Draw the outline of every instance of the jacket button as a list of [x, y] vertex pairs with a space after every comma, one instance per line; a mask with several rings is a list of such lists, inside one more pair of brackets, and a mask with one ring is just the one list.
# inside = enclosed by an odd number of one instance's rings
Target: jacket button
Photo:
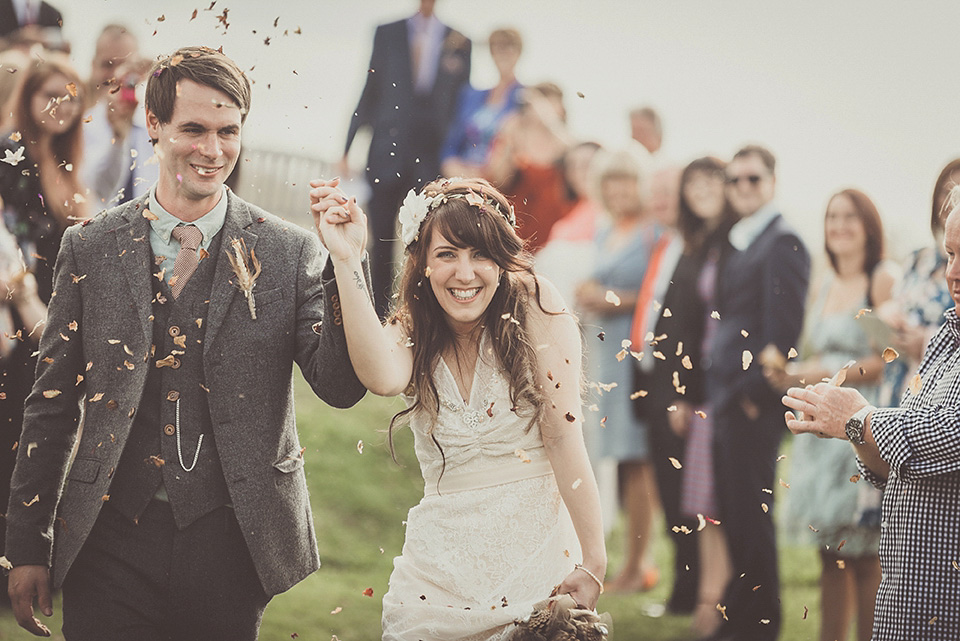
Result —
[[173, 402], [177, 401], [180, 397], [180, 393], [179, 392], [175, 390], [170, 390], [172, 391], [169, 391], [166, 397], [167, 400]]
[[169, 327], [168, 332], [171, 337], [176, 337], [180, 335], [181, 331], [179, 327], [174, 325], [174, 326]]
[[175, 431], [175, 426], [171, 424], [166, 424], [163, 429], [165, 434], [169, 436], [170, 436], [174, 435]]
[[181, 362], [180, 360], [175, 358], [173, 362], [170, 366], [173, 369], [177, 369], [181, 366]]

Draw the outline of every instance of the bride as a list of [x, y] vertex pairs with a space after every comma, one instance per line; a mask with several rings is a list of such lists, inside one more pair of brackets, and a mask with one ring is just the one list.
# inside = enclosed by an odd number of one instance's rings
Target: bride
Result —
[[553, 285], [533, 273], [531, 260], [515, 230], [514, 211], [505, 197], [483, 180], [433, 181], [419, 194], [410, 191], [399, 213], [406, 250], [399, 295], [392, 317], [382, 327], [368, 295], [361, 258], [366, 242], [367, 219], [354, 198], [347, 199], [336, 179], [311, 181], [311, 209], [334, 266], [348, 351], [359, 378], [370, 391], [383, 396], [404, 395], [408, 408], [393, 418], [409, 421], [425, 485], [423, 500], [409, 511], [402, 555], [396, 558], [383, 604], [383, 640], [500, 640], [510, 633], [514, 619], [524, 617], [557, 586], [580, 606], [593, 610], [601, 592], [606, 563], [598, 494], [581, 432], [581, 339], [576, 319], [566, 311]]

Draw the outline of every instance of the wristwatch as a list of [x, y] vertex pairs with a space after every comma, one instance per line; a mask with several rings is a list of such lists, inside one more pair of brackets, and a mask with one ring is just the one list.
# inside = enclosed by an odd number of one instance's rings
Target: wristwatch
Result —
[[861, 445], [865, 444], [864, 435], [865, 421], [868, 414], [876, 409], [874, 406], [868, 405], [859, 410], [848, 419], [845, 425], [845, 434], [849, 441], [857, 445]]

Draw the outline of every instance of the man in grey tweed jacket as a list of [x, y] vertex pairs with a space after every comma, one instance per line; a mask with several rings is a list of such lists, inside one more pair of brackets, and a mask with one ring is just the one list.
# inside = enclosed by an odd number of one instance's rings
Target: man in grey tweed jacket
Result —
[[[63, 588], [64, 633], [67, 639], [255, 639], [266, 602], [318, 568], [319, 562], [293, 408], [292, 365], [295, 360], [314, 391], [331, 406], [350, 407], [365, 394], [349, 362], [332, 274], [323, 274], [318, 237], [242, 201], [223, 186], [239, 155], [241, 127], [250, 103], [250, 85], [238, 67], [220, 52], [191, 46], [157, 62], [148, 82], [146, 98], [148, 128], [160, 162], [160, 179], [149, 194], [67, 229], [57, 260], [54, 293], [41, 343], [37, 382], [28, 399], [7, 517], [7, 559], [11, 562], [10, 593], [18, 623], [36, 635], [50, 634], [33, 615], [34, 600], [47, 616], [51, 614], [50, 586]], [[248, 263], [255, 277], [250, 303], [243, 289], [245, 278], [235, 261]]]

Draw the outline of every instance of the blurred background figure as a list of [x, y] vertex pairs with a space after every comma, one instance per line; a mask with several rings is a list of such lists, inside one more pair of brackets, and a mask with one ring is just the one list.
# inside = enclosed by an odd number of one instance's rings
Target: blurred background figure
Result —
[[563, 158], [563, 170], [568, 197], [575, 202], [569, 212], [552, 226], [546, 244], [536, 255], [536, 271], [547, 277], [557, 288], [568, 307], [573, 308], [575, 287], [593, 267], [597, 227], [603, 215], [590, 187], [592, 178], [591, 171], [592, 164], [601, 148], [598, 143], [589, 141], [577, 144], [569, 149]]
[[25, 52], [38, 44], [47, 49], [69, 52], [69, 43], [65, 41], [62, 32], [62, 16], [58, 10], [46, 2], [38, 0], [0, 0], [0, 50], [15, 48]]
[[713, 457], [719, 513], [726, 535], [732, 568], [731, 578], [721, 600], [726, 609], [716, 637], [772, 641], [778, 637], [782, 619], [778, 559], [772, 489], [776, 484], [776, 464], [781, 439], [785, 430], [782, 397], [764, 377], [758, 358], [767, 349], [776, 350], [784, 357], [797, 345], [801, 333], [811, 260], [802, 240], [781, 215], [774, 199], [776, 191], [775, 158], [767, 148], [750, 144], [737, 152], [726, 168], [728, 201], [739, 218], [728, 234], [730, 248], [718, 267], [715, 298], [717, 315], [710, 353], [704, 361], [714, 429]]
[[651, 254], [665, 229], [654, 219], [649, 210], [649, 177], [640, 158], [628, 151], [604, 152], [596, 160], [599, 201], [610, 221], [598, 231], [595, 240], [595, 262], [590, 278], [579, 285], [575, 293], [575, 308], [584, 315], [584, 323], [598, 325], [603, 335], [588, 341], [591, 380], [597, 380], [599, 416], [603, 417], [598, 434], [598, 458], [617, 460], [620, 501], [626, 517], [623, 567], [607, 585], [607, 590], [624, 591], [649, 590], [658, 582], [659, 573], [648, 553], [656, 502], [655, 479], [650, 465], [647, 426], [633, 414], [630, 397], [633, 391], [632, 358], [618, 357], [624, 341], [630, 338], [633, 313]]
[[892, 299], [877, 310], [879, 316], [893, 331], [890, 344], [899, 352], [899, 358], [887, 364], [878, 406], [897, 406], [910, 376], [916, 371], [928, 342], [944, 322], [943, 313], [954, 306], [945, 278], [946, 255], [943, 248], [945, 204], [951, 188], [960, 183], [960, 157], [949, 162], [940, 173], [934, 187], [930, 225], [933, 237], [933, 244], [912, 252], [905, 262], [903, 278]]
[[[872, 403], [876, 403], [885, 365], [880, 354], [888, 344], [872, 326], [881, 322], [869, 316], [864, 319], [860, 310], [873, 309], [890, 299], [900, 268], [884, 260], [884, 237], [880, 216], [873, 202], [863, 192], [850, 188], [833, 195], [827, 206], [824, 225], [825, 249], [830, 268], [811, 288], [799, 354], [801, 361], [764, 364], [764, 371], [774, 387], [784, 393], [788, 387], [816, 383], [830, 378], [852, 359], [857, 363], [846, 371], [845, 386], [854, 386]], [[873, 631], [874, 604], [881, 577], [879, 557], [880, 519], [880, 492], [866, 481], [850, 483], [858, 474], [857, 462], [848, 443], [832, 439], [820, 439], [811, 434], [796, 435], [791, 455], [790, 490], [787, 496], [786, 517], [790, 533], [814, 531], [821, 560], [820, 599], [821, 620], [820, 641], [847, 639], [851, 620], [857, 620], [857, 641], [869, 641]]]
[[5, 36], [19, 29], [29, 27], [50, 28], [59, 30], [62, 25], [62, 16], [56, 8], [44, 1], [34, 0], [0, 0], [0, 36]]
[[102, 31], [97, 41], [88, 84], [90, 108], [87, 113], [88, 121], [84, 129], [85, 180], [91, 189], [99, 207], [106, 208], [120, 204], [146, 193], [158, 177], [157, 162], [151, 162], [153, 147], [146, 129], [144, 111], [139, 108], [137, 89], [144, 81], [152, 62], [140, 57], [137, 39], [124, 25], [108, 24]]
[[[36, 279], [26, 268], [16, 239], [0, 221], [0, 501], [7, 502], [9, 498], [11, 477], [16, 458], [16, 446], [22, 429], [24, 402], [33, 384], [36, 365], [35, 351], [38, 345], [47, 308], [39, 298]], [[8, 602], [5, 576], [0, 580], [0, 602]], [[0, 526], [0, 550], [4, 545], [6, 528]]]
[[659, 113], [653, 108], [649, 106], [641, 106], [630, 111], [629, 117], [632, 139], [644, 147], [651, 156], [656, 157], [661, 149], [663, 141], [663, 127]]
[[564, 106], [562, 88], [551, 82], [545, 82], [527, 88], [523, 91], [518, 111], [506, 120], [492, 147], [487, 172], [489, 180], [510, 197], [516, 209], [519, 235], [526, 241], [529, 250], [535, 253], [545, 245], [553, 225], [570, 211], [574, 203], [565, 186], [562, 160], [572, 142], [566, 126], [566, 111]]
[[437, 177], [440, 171], [440, 152], [455, 112], [458, 97], [470, 74], [471, 41], [462, 34], [441, 23], [434, 13], [435, 0], [421, 0], [418, 12], [410, 18], [379, 26], [376, 31], [367, 79], [348, 131], [341, 171], [347, 173], [347, 155], [358, 131], [363, 127], [371, 127], [372, 135], [365, 174], [372, 193], [367, 208], [371, 229], [370, 262], [376, 309], [382, 319], [386, 314], [394, 273], [393, 260], [394, 242], [397, 237], [396, 216], [401, 201], [411, 188], [420, 188]]
[[[648, 391], [633, 403], [639, 417], [648, 424], [652, 460], [665, 519], [666, 534], [674, 543], [674, 581], [667, 607], [674, 613], [694, 612], [693, 628], [701, 637], [713, 633], [721, 617], [716, 608], [729, 579], [730, 563], [723, 532], [719, 524], [712, 456], [713, 432], [703, 375], [703, 358], [711, 350], [710, 314], [715, 308], [716, 269], [727, 242], [727, 235], [736, 218], [725, 198], [725, 163], [711, 156], [692, 161], [680, 174], [677, 208], [677, 233], [658, 262], [660, 274], [653, 300], [662, 303], [643, 310], [645, 326], [653, 333], [651, 341], [634, 319], [635, 350], [658, 351], [663, 358], [645, 356], [637, 365], [634, 389]], [[683, 462], [680, 471], [672, 465], [670, 458]], [[701, 530], [700, 517], [707, 523]]]
[[65, 56], [48, 51], [42, 59], [35, 59], [19, 73], [24, 75], [13, 101], [13, 116], [6, 131], [0, 135], [0, 152], [14, 156], [0, 164], [0, 195], [5, 205], [3, 215], [8, 228], [14, 233], [36, 277], [40, 299], [48, 303], [52, 292], [53, 267], [65, 228], [88, 215], [86, 190], [81, 181], [83, 144], [82, 119], [85, 88], [77, 73]]
[[16, 92], [22, 76], [21, 72], [29, 63], [30, 59], [28, 55], [17, 49], [0, 50], [0, 132], [7, 131], [12, 115], [13, 108], [12, 99]]
[[488, 39], [491, 56], [499, 74], [498, 84], [491, 89], [479, 90], [468, 85], [464, 87], [460, 95], [457, 112], [449, 131], [441, 155], [441, 174], [448, 177], [486, 177], [486, 167], [492, 142], [506, 118], [517, 109], [522, 88], [515, 75], [516, 66], [522, 51], [522, 38], [518, 30], [509, 28], [493, 30]]

